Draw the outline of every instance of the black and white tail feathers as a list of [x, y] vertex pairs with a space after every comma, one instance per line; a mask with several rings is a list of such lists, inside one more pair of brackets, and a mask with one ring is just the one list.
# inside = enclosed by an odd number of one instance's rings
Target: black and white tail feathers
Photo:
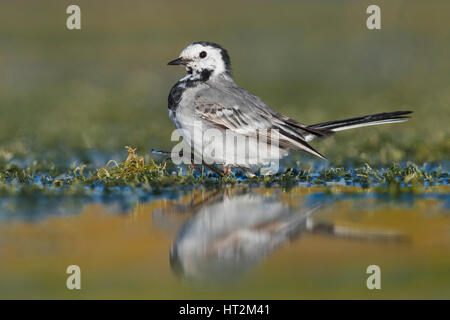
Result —
[[376, 125], [383, 124], [394, 123], [407, 121], [407, 119], [411, 117], [405, 115], [411, 114], [413, 111], [398, 111], [394, 112], [391, 112], [375, 114], [341, 120], [327, 122], [311, 125], [307, 127], [309, 128], [321, 131], [329, 131], [334, 132], [356, 128], [360, 127]]
[[327, 159], [307, 143], [315, 138], [328, 137], [336, 132], [360, 127], [384, 124], [403, 122], [410, 118], [408, 115], [412, 113], [412, 111], [397, 111], [395, 112], [391, 112], [375, 114], [341, 120], [326, 122], [303, 127], [299, 127], [298, 123], [290, 119], [288, 123], [292, 128], [299, 128], [308, 133], [300, 138], [282, 133], [282, 134], [297, 143], [295, 146], [279, 144], [282, 146], [292, 149], [305, 151], [318, 157], [323, 159]]

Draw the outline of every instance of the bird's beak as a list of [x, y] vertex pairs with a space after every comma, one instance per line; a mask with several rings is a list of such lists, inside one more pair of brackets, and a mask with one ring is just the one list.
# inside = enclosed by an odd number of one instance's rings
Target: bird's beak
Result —
[[186, 65], [186, 64], [188, 61], [180, 57], [181, 58], [178, 58], [174, 60], [169, 62], [168, 65]]

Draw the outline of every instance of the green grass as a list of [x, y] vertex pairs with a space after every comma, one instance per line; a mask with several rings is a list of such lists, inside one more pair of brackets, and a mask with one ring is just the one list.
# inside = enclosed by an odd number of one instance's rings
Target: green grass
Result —
[[195, 171], [191, 168], [178, 167], [172, 164], [170, 160], [160, 161], [151, 160], [146, 162], [144, 158], [136, 153], [136, 149], [127, 147], [129, 154], [126, 160], [122, 162], [110, 161], [102, 168], [92, 170], [84, 166], [80, 166], [62, 171], [55, 166], [46, 167], [36, 163], [25, 168], [9, 165], [0, 168], [0, 196], [18, 196], [37, 195], [55, 197], [89, 197], [93, 195], [93, 189], [100, 188], [102, 194], [120, 193], [123, 187], [143, 190], [150, 194], [158, 194], [162, 192], [176, 191], [180, 188], [218, 188], [237, 185], [291, 188], [300, 184], [304, 184], [308, 186], [327, 186], [327, 192], [343, 192], [342, 187], [338, 190], [332, 189], [336, 185], [358, 187], [350, 189], [346, 192], [367, 192], [372, 191], [395, 194], [406, 193], [422, 193], [428, 191], [430, 186], [441, 186], [444, 193], [449, 182], [448, 172], [440, 167], [429, 169], [425, 166], [421, 167], [411, 162], [401, 166], [395, 164], [389, 167], [376, 169], [367, 164], [360, 167], [350, 168], [340, 167], [323, 169], [318, 171], [308, 170], [287, 169], [283, 172], [272, 176], [259, 175], [248, 179], [244, 172], [234, 171], [230, 176], [222, 177], [199, 166]]

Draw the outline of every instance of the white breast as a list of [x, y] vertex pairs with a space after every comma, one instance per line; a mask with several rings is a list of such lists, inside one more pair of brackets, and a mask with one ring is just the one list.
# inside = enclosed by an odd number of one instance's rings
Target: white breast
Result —
[[194, 99], [197, 92], [207, 86], [201, 84], [195, 87], [186, 89], [183, 93], [178, 107], [175, 112], [169, 113], [169, 115], [174, 122], [184, 140], [197, 154], [202, 155], [203, 160], [209, 164], [213, 164], [238, 166], [249, 169], [255, 170], [262, 167], [270, 167], [272, 173], [278, 169], [277, 165], [279, 160], [289, 154], [286, 150], [273, 146], [269, 146], [264, 142], [259, 141], [254, 137], [236, 134], [236, 132], [226, 131], [210, 125], [208, 121], [201, 118], [195, 111]]

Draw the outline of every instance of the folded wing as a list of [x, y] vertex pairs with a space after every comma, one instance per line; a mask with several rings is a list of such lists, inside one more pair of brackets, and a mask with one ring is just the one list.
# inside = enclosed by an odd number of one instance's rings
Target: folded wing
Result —
[[[258, 98], [244, 90], [239, 88], [232, 88], [228, 90], [221, 90], [214, 88], [209, 88], [201, 90], [196, 96], [194, 102], [196, 115], [210, 125], [223, 130], [230, 130], [234, 133], [255, 138], [258, 134], [267, 133], [267, 141], [272, 142], [277, 136], [279, 147], [284, 149], [299, 150], [312, 154], [323, 159], [326, 159], [306, 142], [314, 136], [326, 136], [332, 133], [325, 130], [319, 130], [308, 127], [294, 120], [280, 114], [271, 109]], [[239, 90], [241, 92], [233, 92]]]

